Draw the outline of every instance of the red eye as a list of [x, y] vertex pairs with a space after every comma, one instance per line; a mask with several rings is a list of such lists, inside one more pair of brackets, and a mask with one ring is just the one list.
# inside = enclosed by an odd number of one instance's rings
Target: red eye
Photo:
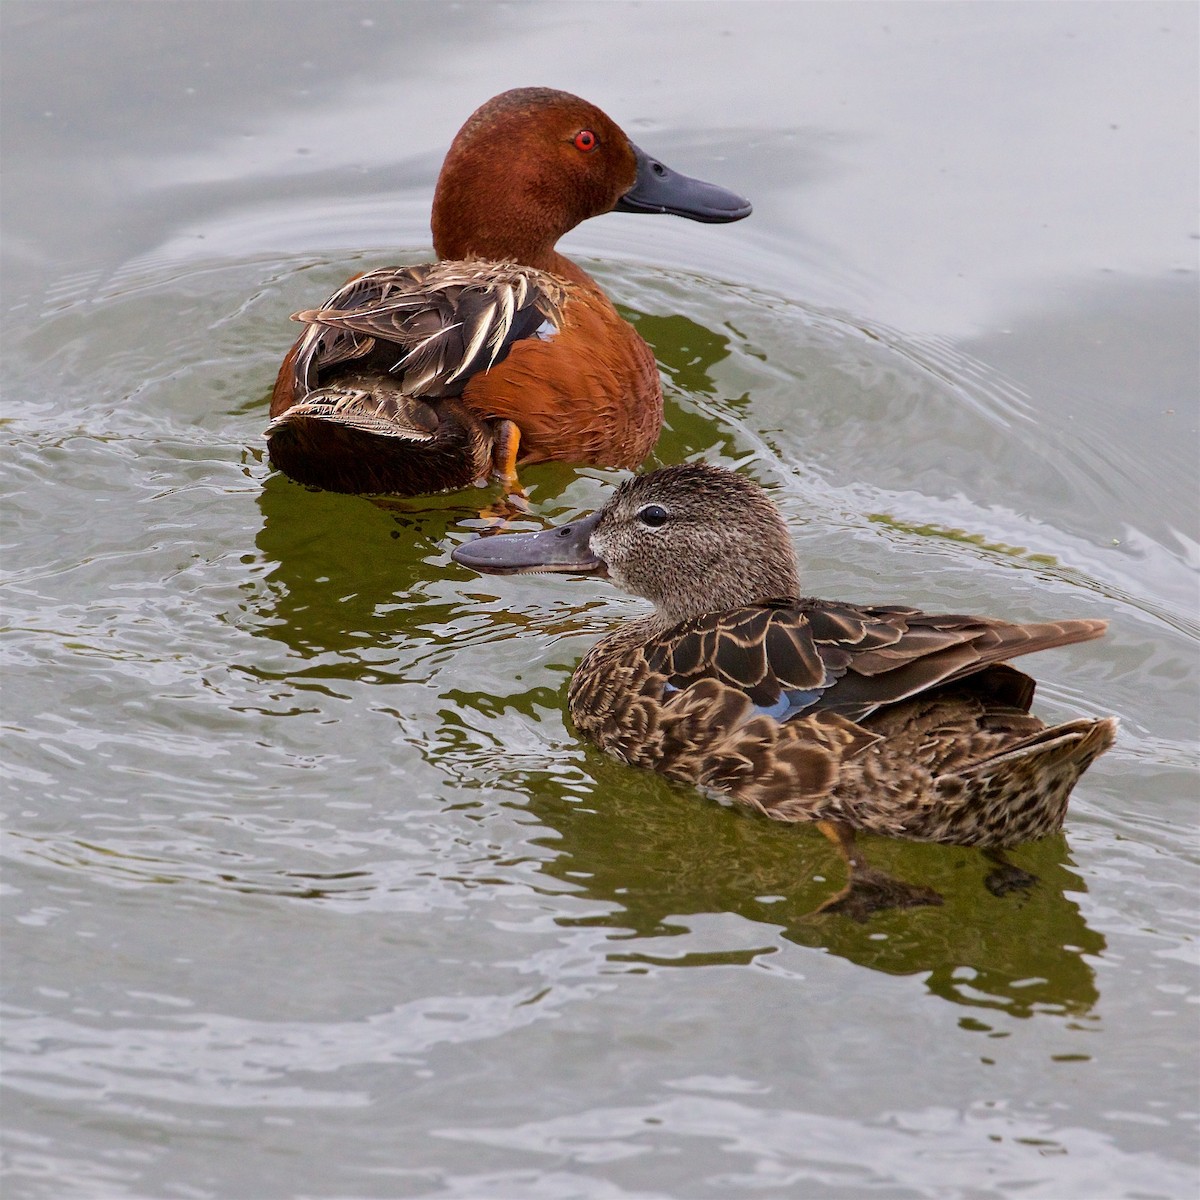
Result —
[[596, 148], [598, 144], [598, 139], [592, 130], [584, 129], [576, 133], [573, 140], [575, 147], [582, 152], [590, 152]]

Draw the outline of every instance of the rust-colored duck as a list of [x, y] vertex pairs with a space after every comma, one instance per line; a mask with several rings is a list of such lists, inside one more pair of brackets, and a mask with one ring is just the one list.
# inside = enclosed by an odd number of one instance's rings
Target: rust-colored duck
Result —
[[936, 893], [886, 876], [863, 862], [852, 841], [855, 829], [905, 839], [981, 847], [1001, 864], [988, 883], [998, 893], [1034, 880], [1002, 857], [1005, 849], [1061, 830], [1070, 792], [1082, 773], [1115, 739], [1116, 719], [1079, 719], [1050, 728], [1029, 712], [1036, 683], [1003, 660], [1102, 636], [1108, 623], [1097, 618], [1021, 624], [986, 617], [928, 614], [909, 607], [860, 605], [801, 597], [795, 553], [779, 511], [758, 485], [728, 470], [690, 463], [624, 481], [596, 514], [539, 533], [493, 536], [462, 544], [453, 559], [486, 574], [547, 571], [605, 575], [622, 589], [653, 601], [654, 613], [627, 623], [601, 640], [577, 666], [569, 691], [569, 712], [581, 733], [624, 762], [722, 792], [776, 821], [815, 822], [837, 843], [850, 868], [847, 888], [823, 907], [863, 918], [876, 908], [941, 902]]
[[503, 93], [479, 107], [455, 137], [437, 182], [431, 219], [437, 263], [373, 270], [350, 280], [321, 307], [294, 315], [307, 326], [284, 360], [275, 385], [266, 435], [273, 464], [300, 483], [342, 492], [413, 495], [466, 487], [495, 474], [516, 491], [518, 464], [554, 460], [618, 467], [637, 466], [655, 444], [663, 417], [661, 384], [653, 352], [584, 270], [554, 249], [559, 238], [587, 218], [611, 211], [670, 213], [709, 223], [737, 221], [751, 213], [751, 204], [725, 189], [678, 174], [640, 150], [601, 109], [567, 92], [526, 87]]

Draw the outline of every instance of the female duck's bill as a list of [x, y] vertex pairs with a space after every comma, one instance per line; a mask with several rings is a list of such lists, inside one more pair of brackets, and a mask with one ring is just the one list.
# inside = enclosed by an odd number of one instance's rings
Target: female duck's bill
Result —
[[453, 561], [483, 574], [560, 573], [607, 576], [606, 564], [591, 548], [589, 538], [604, 514], [599, 510], [570, 523], [534, 533], [482, 537], [456, 547], [452, 552]]

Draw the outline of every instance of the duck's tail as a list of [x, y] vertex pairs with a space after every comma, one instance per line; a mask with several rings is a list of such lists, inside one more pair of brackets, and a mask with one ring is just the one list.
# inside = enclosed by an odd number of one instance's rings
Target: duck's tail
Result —
[[[1115, 717], [1096, 719], [1081, 719], [1039, 731], [1000, 752], [941, 777], [936, 784], [944, 802], [940, 809], [947, 828], [928, 840], [966, 842], [984, 847], [1003, 848], [1056, 833], [1063, 827], [1069, 795], [1082, 774], [1096, 758], [1114, 743], [1118, 723]], [[971, 836], [965, 838], [953, 828], [959, 824], [970, 827]]]
[[441, 398], [434, 405], [412, 397], [342, 385], [316, 389], [273, 419], [265, 432], [272, 463], [296, 482], [337, 492], [418, 495], [468, 487], [488, 477], [492, 463], [493, 437], [489, 427], [455, 398]]

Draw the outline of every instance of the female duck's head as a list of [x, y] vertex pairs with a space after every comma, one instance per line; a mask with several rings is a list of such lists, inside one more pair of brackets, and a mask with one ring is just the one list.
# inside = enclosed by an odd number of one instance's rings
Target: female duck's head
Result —
[[772, 599], [798, 597], [799, 587], [796, 559], [788, 531], [777, 509], [758, 484], [732, 472], [702, 463], [669, 467], [624, 481], [600, 510], [577, 521], [538, 533], [486, 537], [457, 547], [453, 559], [485, 574], [552, 572], [605, 575], [622, 589], [652, 601], [660, 618], [670, 624], [704, 613]]

